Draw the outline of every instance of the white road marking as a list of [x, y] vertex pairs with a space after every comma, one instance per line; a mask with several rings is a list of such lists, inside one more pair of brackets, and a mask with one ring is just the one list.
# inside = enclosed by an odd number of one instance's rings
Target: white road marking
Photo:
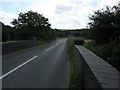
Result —
[[57, 45], [63, 41], [59, 41], [59, 42], [54, 45]]
[[46, 51], [48, 51], [54, 47], [54, 46], [49, 47], [51, 48], [46, 49]]
[[46, 49], [46, 52], [53, 48], [57, 45], [63, 41], [59, 41], [59, 42], [55, 44], [56, 45], [49, 47], [51, 48]]
[[[34, 59], [38, 57], [37, 55], [35, 56], [22, 64], [11, 70], [5, 74], [1, 76], [0, 75], [0, 79], [1, 79], [7, 76], [15, 71], [20, 68]], [[46, 49], [46, 51], [48, 51], [53, 48], [57, 45], [63, 41], [59, 41], [59, 42], [55, 44], [56, 45], [49, 47], [51, 48]], [[40, 53], [44, 53], [46, 52], [42, 52]]]
[[1, 76], [0, 75], [0, 79], [1, 79], [7, 76], [15, 71], [20, 68], [34, 59], [38, 57], [37, 55], [27, 61], [23, 63], [15, 68], [11, 70], [5, 74]]

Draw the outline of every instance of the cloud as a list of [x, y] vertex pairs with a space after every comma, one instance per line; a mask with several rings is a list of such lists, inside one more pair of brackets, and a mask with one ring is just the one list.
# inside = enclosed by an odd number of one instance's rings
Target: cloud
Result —
[[[32, 2], [32, 3], [29, 7], [25, 8], [22, 12], [26, 12], [30, 10], [35, 11], [36, 11], [44, 16], [49, 19], [49, 23], [50, 22], [52, 26], [51, 26], [52, 28], [65, 29], [72, 29], [77, 28], [75, 29], [81, 28], [85, 28], [89, 22], [89, 17], [88, 19], [89, 14], [93, 14], [94, 11], [101, 9], [106, 6], [110, 6], [117, 5], [119, 1], [120, 0], [63, 0], [65, 1], [57, 0], [19, 0], [23, 2], [25, 1], [26, 2]], [[8, 24], [10, 21], [11, 23], [12, 18], [17, 18], [16, 16], [18, 15], [14, 14], [8, 12], [0, 11], [0, 20], [1, 20]], [[7, 1], [8, 3], [8, 0], [1, 0], [3, 1]], [[12, 0], [13, 2], [15, 1], [19, 1], [17, 0]], [[19, 5], [18, 7], [20, 7]]]
[[60, 14], [64, 12], [68, 11], [72, 9], [72, 6], [59, 5], [57, 5], [55, 9], [55, 13]]
[[103, 8], [106, 6], [109, 6], [118, 5], [118, 3], [120, 0], [101, 0], [98, 5], [98, 7]]
[[13, 19], [18, 17], [18, 15], [17, 14], [13, 14], [2, 11], [0, 11], [0, 21], [3, 22], [5, 23], [3, 24], [9, 25], [10, 25], [10, 24], [13, 20]]
[[40, 1], [36, 0], [18, 0], [20, 1], [16, 0], [0, 0], [0, 2], [38, 2], [47, 1], [45, 0], [38, 0]]

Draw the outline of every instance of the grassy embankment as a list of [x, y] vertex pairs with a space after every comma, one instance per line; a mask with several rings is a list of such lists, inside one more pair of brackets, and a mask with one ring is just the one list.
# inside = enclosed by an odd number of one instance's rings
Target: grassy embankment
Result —
[[[67, 53], [69, 61], [69, 86], [68, 84], [69, 87], [67, 88], [80, 88], [80, 90], [81, 90], [82, 86], [82, 69], [80, 63], [79, 56], [77, 52], [75, 50], [74, 46], [73, 39], [77, 39], [74, 37], [68, 37], [67, 40]], [[84, 38], [79, 38], [82, 39]]]

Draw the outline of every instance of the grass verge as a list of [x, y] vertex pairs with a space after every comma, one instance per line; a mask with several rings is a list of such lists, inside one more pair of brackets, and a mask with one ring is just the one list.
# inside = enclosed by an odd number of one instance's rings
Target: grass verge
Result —
[[69, 75], [69, 81], [68, 85], [69, 83], [68, 88], [79, 88], [79, 90], [81, 90], [82, 86], [82, 72], [80, 62], [78, 53], [76, 52], [74, 47], [73, 40], [73, 39], [77, 39], [74, 37], [68, 37], [67, 42], [67, 53], [69, 61], [69, 73], [68, 71]]

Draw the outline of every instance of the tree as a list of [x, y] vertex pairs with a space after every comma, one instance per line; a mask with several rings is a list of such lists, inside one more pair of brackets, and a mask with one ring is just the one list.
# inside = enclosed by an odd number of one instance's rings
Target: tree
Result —
[[20, 13], [18, 19], [14, 19], [13, 22], [11, 22], [16, 28], [20, 28], [27, 27], [28, 28], [40, 26], [38, 27], [49, 27], [49, 29], [51, 25], [49, 24], [48, 19], [47, 17], [46, 19], [43, 15], [36, 13], [38, 12], [29, 11], [26, 13]]
[[94, 12], [94, 15], [90, 15], [89, 20], [90, 18], [91, 22], [89, 24], [91, 31], [91, 35], [94, 40], [96, 40], [96, 42], [100, 43], [104, 43], [109, 42], [110, 39], [115, 40], [115, 39], [119, 40], [120, 30], [119, 31], [120, 25], [120, 8], [119, 6], [115, 6], [111, 8], [106, 7], [105, 9], [99, 10]]
[[15, 29], [14, 28], [7, 25], [5, 25], [1, 22], [0, 22], [2, 26], [2, 41], [5, 42], [11, 40], [15, 40], [15, 34], [16, 36]]
[[42, 15], [37, 13], [37, 12], [28, 11], [27, 13], [20, 13], [18, 19], [14, 19], [13, 22], [11, 22], [14, 26], [19, 32], [19, 35], [21, 35], [21, 39], [25, 39], [27, 36], [27, 38], [30, 37], [36, 37], [40, 39], [40, 38], [44, 38], [39, 35], [43, 34], [43, 32], [47, 32], [47, 31], [50, 27], [51, 25], [48, 20], [48, 18], [46, 18]]
[[114, 30], [113, 38], [117, 40], [118, 42], [120, 39], [120, 4], [117, 6], [113, 6], [112, 10], [114, 14], [114, 23], [113, 21], [112, 26]]

